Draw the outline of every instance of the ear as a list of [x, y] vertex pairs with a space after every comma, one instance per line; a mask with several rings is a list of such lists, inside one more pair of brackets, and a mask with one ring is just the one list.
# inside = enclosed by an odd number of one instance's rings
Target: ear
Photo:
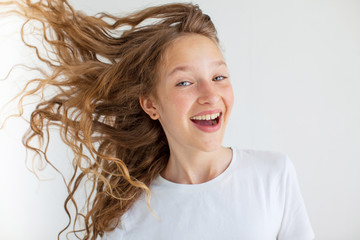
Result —
[[142, 108], [150, 117], [151, 119], [156, 120], [159, 118], [158, 110], [156, 106], [156, 102], [154, 98], [150, 96], [141, 96], [140, 98], [139, 96], [139, 101]]

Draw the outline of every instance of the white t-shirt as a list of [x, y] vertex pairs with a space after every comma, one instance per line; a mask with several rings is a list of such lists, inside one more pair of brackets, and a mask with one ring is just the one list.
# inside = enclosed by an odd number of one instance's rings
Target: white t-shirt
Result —
[[159, 175], [153, 182], [150, 188], [152, 194], [151, 201], [151, 206], [160, 220], [156, 219], [147, 206], [145, 194], [123, 215], [121, 222], [114, 231], [105, 233], [104, 240], [134, 240], [145, 239], [168, 240], [199, 240], [203, 239], [210, 240], [229, 239], [250, 240], [309, 240], [315, 238], [313, 233], [300, 192], [294, 168], [287, 156], [276, 152], [252, 150], [241, 150], [233, 148], [233, 158], [227, 169], [217, 177], [207, 182], [199, 184], [179, 184], [168, 181]]

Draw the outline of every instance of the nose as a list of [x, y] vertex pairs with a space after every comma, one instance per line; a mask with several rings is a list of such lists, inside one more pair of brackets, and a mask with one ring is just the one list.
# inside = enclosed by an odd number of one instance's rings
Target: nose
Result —
[[205, 81], [200, 84], [199, 85], [199, 90], [198, 88], [199, 93], [198, 102], [201, 104], [206, 104], [213, 105], [217, 103], [220, 99], [221, 98], [219, 93], [216, 88], [216, 87], [212, 81]]

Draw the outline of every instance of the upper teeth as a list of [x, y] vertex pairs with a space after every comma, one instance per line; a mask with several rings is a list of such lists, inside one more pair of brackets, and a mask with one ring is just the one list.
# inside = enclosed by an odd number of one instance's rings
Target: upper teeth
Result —
[[220, 116], [220, 113], [216, 113], [212, 114], [208, 114], [199, 116], [192, 117], [191, 119], [196, 120], [211, 120], [215, 119]]

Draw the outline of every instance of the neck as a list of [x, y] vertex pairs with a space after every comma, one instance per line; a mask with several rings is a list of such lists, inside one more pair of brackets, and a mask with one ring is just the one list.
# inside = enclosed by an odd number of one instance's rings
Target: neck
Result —
[[174, 149], [170, 147], [170, 157], [167, 165], [165, 169], [161, 174], [164, 178], [170, 181], [183, 184], [197, 184], [206, 182], [214, 178], [223, 172], [227, 168], [231, 161], [232, 157], [232, 150], [221, 146], [214, 151], [209, 152], [205, 152], [200, 150], [188, 148], [180, 149]]

